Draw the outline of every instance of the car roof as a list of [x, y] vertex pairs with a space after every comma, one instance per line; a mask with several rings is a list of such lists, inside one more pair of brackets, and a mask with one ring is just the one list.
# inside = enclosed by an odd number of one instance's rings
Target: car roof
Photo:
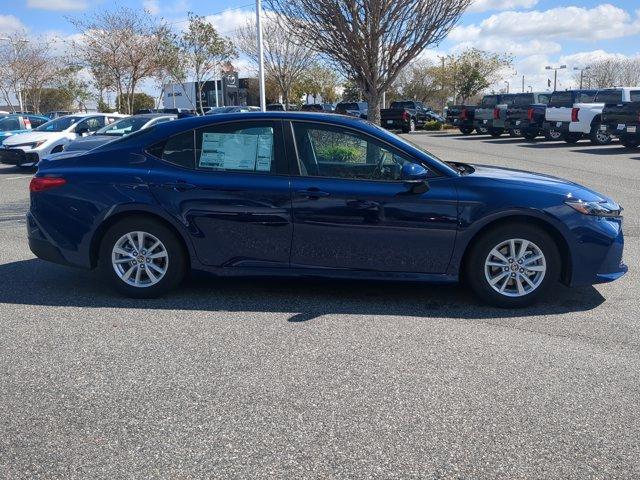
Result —
[[163, 117], [169, 117], [169, 118], [173, 117], [177, 117], [177, 114], [167, 113], [148, 113], [144, 114], [137, 114], [132, 116], [132, 117], [137, 118], [142, 118], [153, 119]]
[[186, 128], [197, 128], [214, 123], [245, 120], [249, 121], [261, 119], [264, 120], [270, 119], [293, 120], [307, 120], [316, 122], [325, 120], [331, 123], [337, 123], [346, 125], [367, 123], [366, 121], [358, 118], [331, 113], [323, 113], [299, 111], [277, 111], [257, 112], [250, 112], [225, 113], [184, 118], [177, 121], [159, 125], [157, 128], [170, 125], [172, 129], [179, 125]]

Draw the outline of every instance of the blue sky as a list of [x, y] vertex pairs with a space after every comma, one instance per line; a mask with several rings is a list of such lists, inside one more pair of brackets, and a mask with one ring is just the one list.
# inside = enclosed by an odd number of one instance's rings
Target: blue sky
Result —
[[[469, 46], [496, 51], [509, 51], [516, 59], [513, 69], [505, 72], [500, 84], [505, 80], [519, 87], [523, 74], [526, 84], [536, 89], [545, 89], [547, 76], [544, 65], [566, 63], [569, 68], [582, 66], [590, 61], [610, 56], [622, 56], [631, 57], [640, 55], [640, 3], [636, 0], [618, 0], [607, 2], [592, 0], [573, 1], [531, 0], [476, 0], [462, 18], [458, 26], [442, 44], [427, 51], [424, 56], [435, 60], [438, 55], [459, 51]], [[51, 35], [63, 38], [76, 33], [66, 17], [81, 15], [96, 9], [107, 9], [122, 5], [137, 8], [144, 8], [172, 22], [183, 20], [189, 11], [208, 16], [221, 33], [232, 34], [236, 27], [245, 23], [248, 16], [252, 14], [254, 2], [245, 0], [233, 1], [161, 0], [127, 0], [116, 2], [104, 0], [0, 0], [0, 34], [23, 29], [30, 36]], [[560, 72], [560, 87], [572, 87], [572, 71]]]

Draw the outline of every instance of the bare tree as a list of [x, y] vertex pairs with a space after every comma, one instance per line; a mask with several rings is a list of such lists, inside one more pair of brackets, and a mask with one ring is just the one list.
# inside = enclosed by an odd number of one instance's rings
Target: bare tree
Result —
[[[604, 88], [618, 86], [633, 86], [640, 85], [640, 56], [633, 58], [613, 58], [598, 60], [588, 65], [588, 69], [583, 69], [583, 86], [590, 88]], [[577, 85], [580, 81], [580, 72], [573, 76]]]
[[402, 69], [425, 49], [443, 40], [472, 0], [267, 0], [269, 7], [286, 19], [297, 41], [326, 56], [342, 68], [345, 78], [351, 78], [359, 84], [369, 105], [369, 120], [379, 124], [381, 96], [392, 84]]
[[[264, 58], [265, 74], [278, 88], [285, 104], [288, 108], [291, 101], [291, 93], [295, 83], [300, 80], [307, 69], [313, 64], [316, 55], [309, 48], [305, 42], [297, 40], [290, 32], [287, 19], [279, 15], [273, 14], [267, 14], [263, 22]], [[237, 30], [238, 48], [257, 66], [258, 60], [257, 34], [254, 20]]]
[[88, 16], [71, 19], [71, 22], [81, 34], [81, 39], [72, 44], [80, 62], [93, 71], [100, 71], [115, 87], [118, 100], [123, 103], [117, 106], [126, 113], [132, 113], [135, 90], [144, 79], [153, 77], [162, 66], [163, 60], [163, 46], [169, 33], [168, 25], [160, 22], [147, 12], [122, 7], [117, 10], [98, 12]]

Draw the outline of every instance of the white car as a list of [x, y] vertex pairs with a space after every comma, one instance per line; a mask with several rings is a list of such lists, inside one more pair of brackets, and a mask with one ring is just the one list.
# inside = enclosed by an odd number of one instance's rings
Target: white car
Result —
[[89, 135], [101, 128], [126, 116], [119, 114], [103, 114], [76, 114], [54, 119], [45, 123], [29, 132], [15, 135], [7, 138], [0, 147], [0, 162], [21, 167], [33, 167], [45, 156], [51, 153], [61, 152], [66, 145], [78, 137]]

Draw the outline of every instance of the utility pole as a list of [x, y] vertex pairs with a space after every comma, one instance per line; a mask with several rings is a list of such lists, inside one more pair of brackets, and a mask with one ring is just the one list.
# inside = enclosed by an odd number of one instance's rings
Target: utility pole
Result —
[[591, 67], [589, 66], [587, 66], [583, 68], [574, 67], [573, 70], [578, 71], [580, 71], [580, 87], [578, 88], [582, 89], [583, 87], [583, 78], [584, 72], [585, 70], [589, 70]]
[[508, 94], [510, 89], [510, 85], [509, 81], [504, 81], [504, 82], [506, 85], [506, 93]]
[[525, 77], [523, 74], [522, 79], [522, 93], [526, 92], [525, 91]]
[[558, 90], [557, 89], [557, 71], [561, 69], [565, 69], [568, 67], [565, 65], [561, 65], [558, 67], [546, 66], [545, 69], [548, 70], [554, 70], [554, 91]]
[[261, 20], [262, 14], [261, 0], [256, 0], [256, 16], [257, 38], [258, 46], [259, 68], [259, 80], [260, 102], [260, 107], [262, 111], [266, 111], [265, 85], [264, 68], [264, 47], [263, 42], [262, 19]]
[[[19, 43], [27, 43], [30, 41], [26, 39], [19, 39], [14, 42], [12, 38], [6, 37], [0, 37], [0, 41], [6, 41], [10, 43], [13, 49], [14, 57], [16, 60], [18, 56], [17, 45]], [[24, 108], [20, 83], [16, 83], [17, 97], [18, 97], [20, 112], [24, 112]]]

